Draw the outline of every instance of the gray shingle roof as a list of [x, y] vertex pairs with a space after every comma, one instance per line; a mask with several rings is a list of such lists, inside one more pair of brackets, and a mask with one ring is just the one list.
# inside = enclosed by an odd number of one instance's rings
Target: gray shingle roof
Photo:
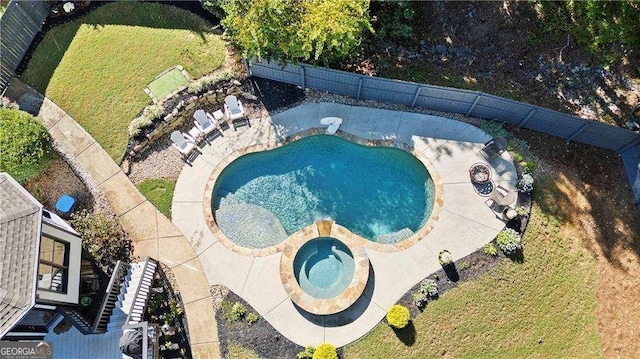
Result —
[[35, 280], [41, 231], [42, 205], [13, 179], [3, 171], [0, 175], [0, 337], [4, 336], [35, 304], [36, 285]]

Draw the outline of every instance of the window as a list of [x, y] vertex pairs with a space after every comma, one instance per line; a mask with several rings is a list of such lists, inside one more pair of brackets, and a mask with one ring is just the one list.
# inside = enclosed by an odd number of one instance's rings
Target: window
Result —
[[38, 272], [38, 289], [62, 293], [66, 293], [66, 289], [69, 257], [68, 244], [50, 237], [43, 236], [41, 241], [40, 250], [40, 256]]

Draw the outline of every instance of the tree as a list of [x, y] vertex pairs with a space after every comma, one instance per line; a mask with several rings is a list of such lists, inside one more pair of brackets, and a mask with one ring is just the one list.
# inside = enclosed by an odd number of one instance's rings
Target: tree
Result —
[[224, 0], [221, 5], [226, 15], [222, 22], [231, 41], [241, 49], [243, 56], [271, 59], [281, 61], [306, 61], [328, 63], [339, 60], [347, 56], [360, 44], [364, 30], [372, 31], [368, 16], [368, 0]]
[[16, 109], [0, 108], [0, 170], [8, 172], [18, 181], [23, 183], [38, 174], [47, 167], [48, 162], [53, 158], [54, 154], [50, 135], [40, 122], [40, 121], [28, 113]]

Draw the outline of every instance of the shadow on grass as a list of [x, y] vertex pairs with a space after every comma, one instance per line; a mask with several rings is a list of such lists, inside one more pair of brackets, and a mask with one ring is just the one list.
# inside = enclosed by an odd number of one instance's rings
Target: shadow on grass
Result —
[[416, 339], [416, 330], [412, 320], [410, 320], [407, 326], [401, 329], [392, 328], [396, 336], [403, 344], [407, 346], [411, 346], [415, 343]]
[[[48, 20], [42, 28], [42, 32], [35, 38], [17, 70], [16, 74], [20, 74], [26, 70], [28, 66], [37, 66], [36, 70], [38, 75], [37, 82], [32, 84], [39, 92], [44, 93], [54, 73], [81, 26], [86, 24], [96, 30], [108, 25], [118, 25], [144, 27], [162, 29], [169, 29], [190, 30], [206, 42], [206, 34], [216, 32], [212, 25], [198, 15], [175, 6], [153, 3], [125, 2], [116, 2], [105, 4], [97, 3], [90, 11], [72, 20], [61, 23], [59, 19]], [[39, 46], [48, 46], [47, 57], [39, 64], [31, 64], [32, 55]], [[50, 41], [46, 35], [51, 32], [53, 37]]]

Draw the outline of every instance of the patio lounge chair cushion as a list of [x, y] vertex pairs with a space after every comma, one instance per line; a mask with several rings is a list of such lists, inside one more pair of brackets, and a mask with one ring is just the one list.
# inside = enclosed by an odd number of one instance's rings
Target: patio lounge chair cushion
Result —
[[516, 203], [517, 197], [517, 192], [509, 190], [499, 185], [498, 185], [491, 194], [490, 199], [494, 201], [498, 205], [504, 207], [512, 207]]
[[225, 111], [229, 119], [233, 121], [234, 120], [239, 119], [245, 116], [245, 113], [241, 102], [237, 98], [236, 96], [230, 95], [225, 98]]
[[506, 150], [507, 146], [507, 140], [502, 137], [496, 137], [486, 143], [485, 144], [484, 148], [479, 151], [485, 154], [487, 158], [491, 159], [496, 157], [502, 154]]

